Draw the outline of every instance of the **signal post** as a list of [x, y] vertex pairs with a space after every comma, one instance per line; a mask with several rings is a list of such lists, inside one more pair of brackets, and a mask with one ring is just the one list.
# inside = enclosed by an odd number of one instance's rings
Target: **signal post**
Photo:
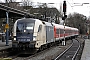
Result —
[[67, 18], [66, 11], [66, 1], [63, 1], [63, 9], [64, 17], [63, 15], [62, 20], [64, 20], [64, 24], [63, 22], [64, 28], [64, 40], [62, 40], [62, 45], [65, 46], [66, 45], [65, 36], [65, 19]]

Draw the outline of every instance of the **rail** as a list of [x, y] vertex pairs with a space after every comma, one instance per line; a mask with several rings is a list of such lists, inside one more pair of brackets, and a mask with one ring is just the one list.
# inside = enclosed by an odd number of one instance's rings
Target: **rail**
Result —
[[74, 39], [72, 40], [73, 42], [69, 48], [68, 48], [58, 56], [53, 60], [67, 60], [65, 59], [70, 60], [74, 60], [80, 47], [80, 44], [78, 40]]

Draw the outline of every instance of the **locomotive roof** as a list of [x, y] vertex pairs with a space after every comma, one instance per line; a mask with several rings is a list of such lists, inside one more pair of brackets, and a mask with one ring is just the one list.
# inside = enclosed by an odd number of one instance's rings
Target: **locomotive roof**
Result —
[[48, 22], [42, 21], [38, 19], [30, 18], [21, 18], [23, 19], [18, 19], [18, 21], [22, 21], [20, 20], [24, 21], [28, 21], [31, 20], [38, 21], [40, 23], [41, 22], [48, 26], [52, 26], [52, 24]]
[[47, 22], [45, 22], [45, 25], [48, 26], [53, 26], [51, 23]]
[[26, 21], [24, 22], [28, 21], [27, 22], [30, 20], [36, 20], [32, 18], [21, 18], [23, 19], [18, 19], [18, 21]]

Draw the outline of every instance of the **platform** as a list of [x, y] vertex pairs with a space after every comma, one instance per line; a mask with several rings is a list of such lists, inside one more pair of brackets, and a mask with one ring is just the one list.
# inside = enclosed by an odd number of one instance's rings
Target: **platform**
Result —
[[7, 48], [11, 48], [12, 46], [12, 41], [10, 39], [8, 45], [10, 46], [6, 46], [6, 42], [2, 42], [2, 40], [0, 40], [0, 50], [7, 49]]
[[85, 39], [85, 43], [84, 48], [82, 53], [81, 60], [90, 60], [90, 39]]

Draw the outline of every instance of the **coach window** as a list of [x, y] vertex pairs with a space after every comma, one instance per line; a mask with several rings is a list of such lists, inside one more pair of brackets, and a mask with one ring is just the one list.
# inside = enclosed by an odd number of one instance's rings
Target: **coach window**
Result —
[[60, 34], [63, 34], [63, 29], [60, 29]]
[[59, 29], [56, 29], [56, 34], [59, 34]]
[[41, 31], [42, 27], [42, 25], [39, 25], [38, 32]]
[[68, 30], [65, 30], [65, 33], [68, 33]]

